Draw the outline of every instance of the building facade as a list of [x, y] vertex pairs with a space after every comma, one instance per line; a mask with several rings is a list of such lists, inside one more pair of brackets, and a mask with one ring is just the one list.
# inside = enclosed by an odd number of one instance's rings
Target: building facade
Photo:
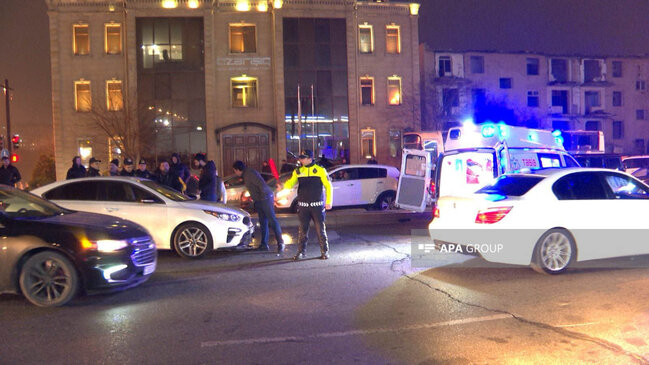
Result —
[[554, 130], [599, 130], [604, 132], [606, 151], [629, 155], [649, 153], [649, 96], [646, 83], [649, 76], [649, 59], [637, 57], [604, 57], [562, 56], [527, 53], [463, 52], [425, 51], [422, 46], [423, 123], [427, 129], [442, 130], [469, 120], [480, 122], [490, 119], [495, 122], [502, 120], [512, 124]]
[[374, 156], [380, 163], [399, 165], [402, 132], [407, 129], [420, 130], [420, 91], [418, 45], [418, 4], [346, 0], [252, 0], [47, 0], [50, 23], [53, 112], [57, 179], [63, 178], [74, 156], [81, 155], [85, 162], [93, 155], [106, 162], [112, 158], [143, 157], [152, 165], [178, 151], [186, 162], [195, 152], [206, 152], [224, 176], [230, 173], [233, 160], [242, 160], [255, 168], [270, 157], [279, 163], [306, 148], [330, 159], [361, 163]]

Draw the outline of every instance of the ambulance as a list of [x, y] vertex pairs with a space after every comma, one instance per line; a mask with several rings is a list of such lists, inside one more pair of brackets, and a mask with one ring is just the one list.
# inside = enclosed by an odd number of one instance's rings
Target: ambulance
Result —
[[434, 204], [438, 197], [447, 196], [467, 197], [499, 176], [506, 173], [527, 172], [534, 169], [578, 167], [578, 162], [563, 148], [563, 138], [560, 131], [552, 131], [510, 126], [503, 123], [485, 123], [480, 125], [470, 124], [449, 129], [444, 146], [444, 153], [439, 156], [435, 168], [435, 174], [431, 174], [433, 164], [429, 154], [418, 150], [403, 150], [402, 165], [396, 200], [396, 205], [401, 208], [421, 212], [425, 211], [427, 205]]

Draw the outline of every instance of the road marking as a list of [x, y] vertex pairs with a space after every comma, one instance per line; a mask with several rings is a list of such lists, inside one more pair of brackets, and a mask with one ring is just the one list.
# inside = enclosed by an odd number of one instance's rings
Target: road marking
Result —
[[201, 347], [229, 346], [271, 343], [290, 342], [295, 342], [321, 338], [332, 338], [383, 333], [399, 332], [450, 326], [489, 321], [512, 318], [514, 317], [509, 314], [499, 314], [490, 316], [467, 318], [463, 319], [432, 323], [407, 326], [396, 328], [382, 328], [362, 330], [354, 330], [338, 332], [330, 332], [299, 336], [269, 337], [254, 338], [237, 340], [215, 341], [211, 341], [201, 342]]
[[576, 327], [580, 327], [592, 325], [600, 324], [600, 322], [586, 322], [588, 323], [572, 324], [561, 325], [557, 325], [554, 327], [567, 328]]

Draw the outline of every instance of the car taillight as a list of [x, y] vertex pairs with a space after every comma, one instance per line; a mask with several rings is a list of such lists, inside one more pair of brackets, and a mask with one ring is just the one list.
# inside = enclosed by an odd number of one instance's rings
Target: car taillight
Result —
[[434, 206], [433, 209], [433, 218], [439, 218], [440, 216], [440, 212], [438, 207], [436, 206]]
[[511, 211], [512, 207], [508, 206], [509, 207], [496, 207], [490, 208], [483, 210], [478, 211], [476, 216], [475, 223], [486, 224], [492, 224], [500, 221]]
[[435, 193], [436, 186], [434, 181], [432, 180], [431, 179], [429, 186], [430, 194], [432, 195], [436, 194]]

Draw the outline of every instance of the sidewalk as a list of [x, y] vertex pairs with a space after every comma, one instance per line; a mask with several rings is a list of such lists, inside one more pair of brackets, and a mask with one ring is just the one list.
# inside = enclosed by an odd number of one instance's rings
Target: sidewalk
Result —
[[[384, 225], [397, 224], [408, 221], [420, 221], [421, 228], [425, 230], [432, 218], [432, 212], [428, 211], [420, 213], [403, 210], [377, 211], [368, 211], [364, 209], [340, 209], [326, 212], [326, 223], [328, 228], [345, 225]], [[297, 213], [279, 213], [277, 216], [282, 227], [298, 227], [298, 222]], [[257, 213], [251, 215], [254, 220], [257, 221]]]

